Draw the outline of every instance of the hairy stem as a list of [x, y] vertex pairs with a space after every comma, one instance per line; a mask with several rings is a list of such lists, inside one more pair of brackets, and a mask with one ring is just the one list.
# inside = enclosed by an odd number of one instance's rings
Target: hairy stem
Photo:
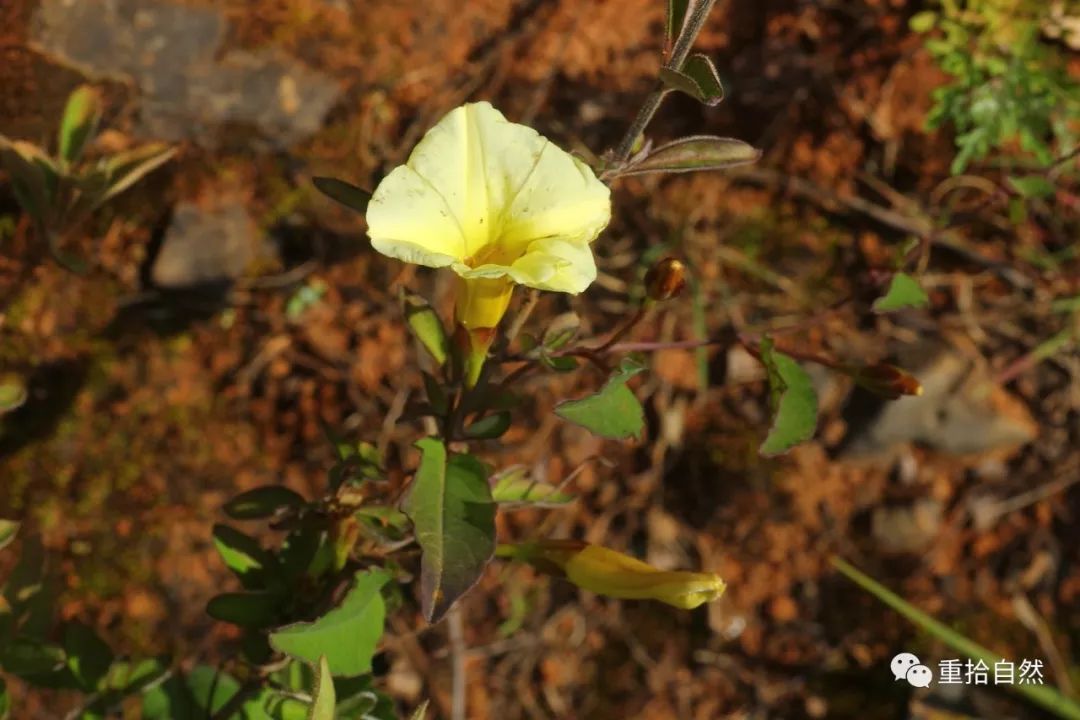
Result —
[[[714, 5], [717, 0], [699, 0], [694, 6], [679, 35], [664, 67], [673, 70], [679, 70], [685, 62], [693, 45]], [[622, 165], [629, 159], [635, 143], [655, 115], [668, 91], [661, 82], [656, 90], [648, 96], [615, 151], [615, 164]]]

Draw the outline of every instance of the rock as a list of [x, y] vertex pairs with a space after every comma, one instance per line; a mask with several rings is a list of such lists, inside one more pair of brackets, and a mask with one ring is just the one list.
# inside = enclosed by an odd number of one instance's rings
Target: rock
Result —
[[872, 535], [879, 544], [883, 551], [890, 553], [916, 553], [926, 549], [936, 537], [940, 526], [943, 514], [943, 506], [940, 502], [931, 498], [924, 498], [910, 505], [897, 507], [876, 507], [872, 513], [871, 527]]
[[165, 235], [160, 251], [152, 265], [151, 276], [156, 285], [169, 289], [178, 289], [227, 284], [241, 275], [258, 257], [258, 238], [255, 224], [239, 203], [222, 205], [219, 209], [205, 210], [194, 204], [178, 204]]
[[994, 383], [987, 372], [970, 361], [947, 350], [931, 356], [931, 361], [915, 373], [923, 388], [922, 395], [885, 402], [877, 415], [868, 421], [852, 422], [853, 434], [848, 440], [845, 455], [862, 456], [889, 452], [906, 443], [915, 442], [948, 454], [966, 456], [1000, 451], [1009, 452], [1031, 441], [1037, 434], [1037, 425], [1022, 402]]
[[226, 20], [220, 11], [171, 3], [160, 0], [44, 0], [32, 24], [35, 43], [41, 49], [74, 66], [90, 77], [131, 80], [142, 94], [139, 110], [140, 134], [168, 140], [191, 140], [213, 146], [220, 126], [236, 123], [252, 125], [274, 147], [285, 148], [315, 133], [341, 92], [333, 78], [304, 67], [281, 53], [270, 50], [256, 52], [234, 51], [216, 59], [226, 32]]

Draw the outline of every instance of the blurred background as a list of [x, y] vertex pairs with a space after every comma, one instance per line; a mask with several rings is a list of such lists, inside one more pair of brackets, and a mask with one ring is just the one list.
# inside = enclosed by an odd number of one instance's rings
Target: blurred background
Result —
[[[629, 177], [614, 186], [614, 222], [594, 245], [601, 277], [582, 297], [543, 296], [534, 323], [573, 309], [596, 334], [614, 328], [640, 298], [643, 272], [665, 254], [688, 261], [694, 290], [666, 305], [633, 336], [640, 341], [694, 340], [734, 329], [783, 329], [786, 342], [849, 361], [897, 363], [921, 379], [924, 395], [888, 403], [813, 365], [822, 414], [815, 439], [776, 459], [757, 455], [769, 423], [768, 393], [757, 363], [737, 347], [658, 351], [636, 392], [648, 408], [649, 430], [641, 442], [606, 442], [556, 420], [551, 406], [599, 384], [591, 372], [537, 379], [512, 431], [477, 450], [499, 468], [521, 463], [556, 483], [579, 467], [571, 510], [519, 512], [499, 518], [501, 537], [569, 536], [620, 548], [664, 567], [713, 569], [729, 583], [724, 599], [691, 612], [595, 597], [522, 568], [494, 565], [464, 602], [469, 718], [1038, 718], [1041, 712], [991, 686], [910, 687], [888, 669], [894, 653], [912, 651], [931, 666], [957, 655], [835, 572], [828, 557], [840, 554], [920, 608], [1007, 657], [1043, 660], [1047, 681], [1070, 693], [1080, 681], [1080, 191], [1077, 158], [1080, 10], [1074, 2], [968, 0], [962, 7], [897, 0], [720, 0], [696, 47], [714, 58], [727, 98], [714, 109], [673, 94], [647, 131], [657, 141], [703, 133], [741, 138], [764, 151], [759, 164], [727, 173]], [[335, 452], [322, 427], [378, 444], [398, 482], [405, 482], [419, 425], [385, 423], [422, 385], [396, 299], [401, 286], [448, 304], [453, 285], [435, 274], [372, 253], [360, 218], [315, 192], [310, 177], [328, 174], [370, 189], [449, 108], [480, 98], [586, 158], [614, 147], [654, 83], [662, 59], [665, 4], [662, 0], [4, 0], [0, 7], [0, 134], [47, 145], [70, 90], [87, 81], [102, 89], [108, 107], [92, 153], [116, 152], [150, 139], [176, 145], [177, 156], [62, 237], [62, 250], [87, 264], [79, 276], [49, 258], [0, 175], [0, 372], [25, 386], [26, 402], [0, 418], [0, 513], [43, 537], [62, 618], [92, 625], [118, 652], [216, 661], [236, 631], [205, 616], [205, 600], [232, 582], [209, 541], [224, 500], [244, 488], [281, 482], [311, 497], [321, 493]], [[378, 684], [406, 708], [429, 696], [441, 717], [450, 705], [447, 634], [406, 611], [389, 619]], [[875, 315], [876, 277], [913, 252], [929, 307]], [[64, 717], [71, 699], [12, 681], [20, 718]], [[0, 578], [15, 560], [0, 554]]]

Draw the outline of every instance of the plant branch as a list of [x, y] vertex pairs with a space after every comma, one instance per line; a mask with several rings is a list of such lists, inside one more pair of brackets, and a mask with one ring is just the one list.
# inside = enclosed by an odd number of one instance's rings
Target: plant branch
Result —
[[[679, 35], [664, 67], [673, 70], [680, 70], [717, 0], [700, 0], [694, 6]], [[659, 108], [668, 90], [661, 81], [656, 89], [649, 95], [632, 122], [616, 149], [614, 156], [614, 165], [624, 165], [630, 157], [635, 143], [648, 125]]]

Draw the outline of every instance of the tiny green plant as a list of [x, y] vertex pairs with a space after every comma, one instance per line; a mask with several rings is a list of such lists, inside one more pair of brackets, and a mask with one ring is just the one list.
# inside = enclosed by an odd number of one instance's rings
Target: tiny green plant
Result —
[[932, 129], [950, 123], [955, 127], [957, 152], [951, 167], [954, 174], [994, 152], [1022, 151], [1044, 165], [1077, 142], [1076, 116], [1080, 111], [1080, 85], [1067, 73], [1065, 56], [1056, 40], [1069, 33], [1059, 4], [1037, 0], [998, 2], [994, 0], [938, 0], [936, 8], [917, 13], [910, 22], [913, 30], [927, 35], [925, 45], [941, 68], [951, 77], [950, 82], [934, 91], [934, 106], [927, 120]]
[[102, 205], [131, 187], [152, 171], [174, 157], [175, 148], [159, 143], [149, 143], [107, 156], [90, 157], [88, 153], [98, 132], [102, 113], [101, 94], [91, 85], [81, 85], [68, 98], [58, 128], [55, 153], [30, 142], [0, 136], [0, 164], [6, 172], [15, 198], [32, 223], [37, 236], [44, 242], [53, 258], [69, 269], [82, 270], [86, 264], [80, 259], [65, 253], [62, 247], [65, 235]]

